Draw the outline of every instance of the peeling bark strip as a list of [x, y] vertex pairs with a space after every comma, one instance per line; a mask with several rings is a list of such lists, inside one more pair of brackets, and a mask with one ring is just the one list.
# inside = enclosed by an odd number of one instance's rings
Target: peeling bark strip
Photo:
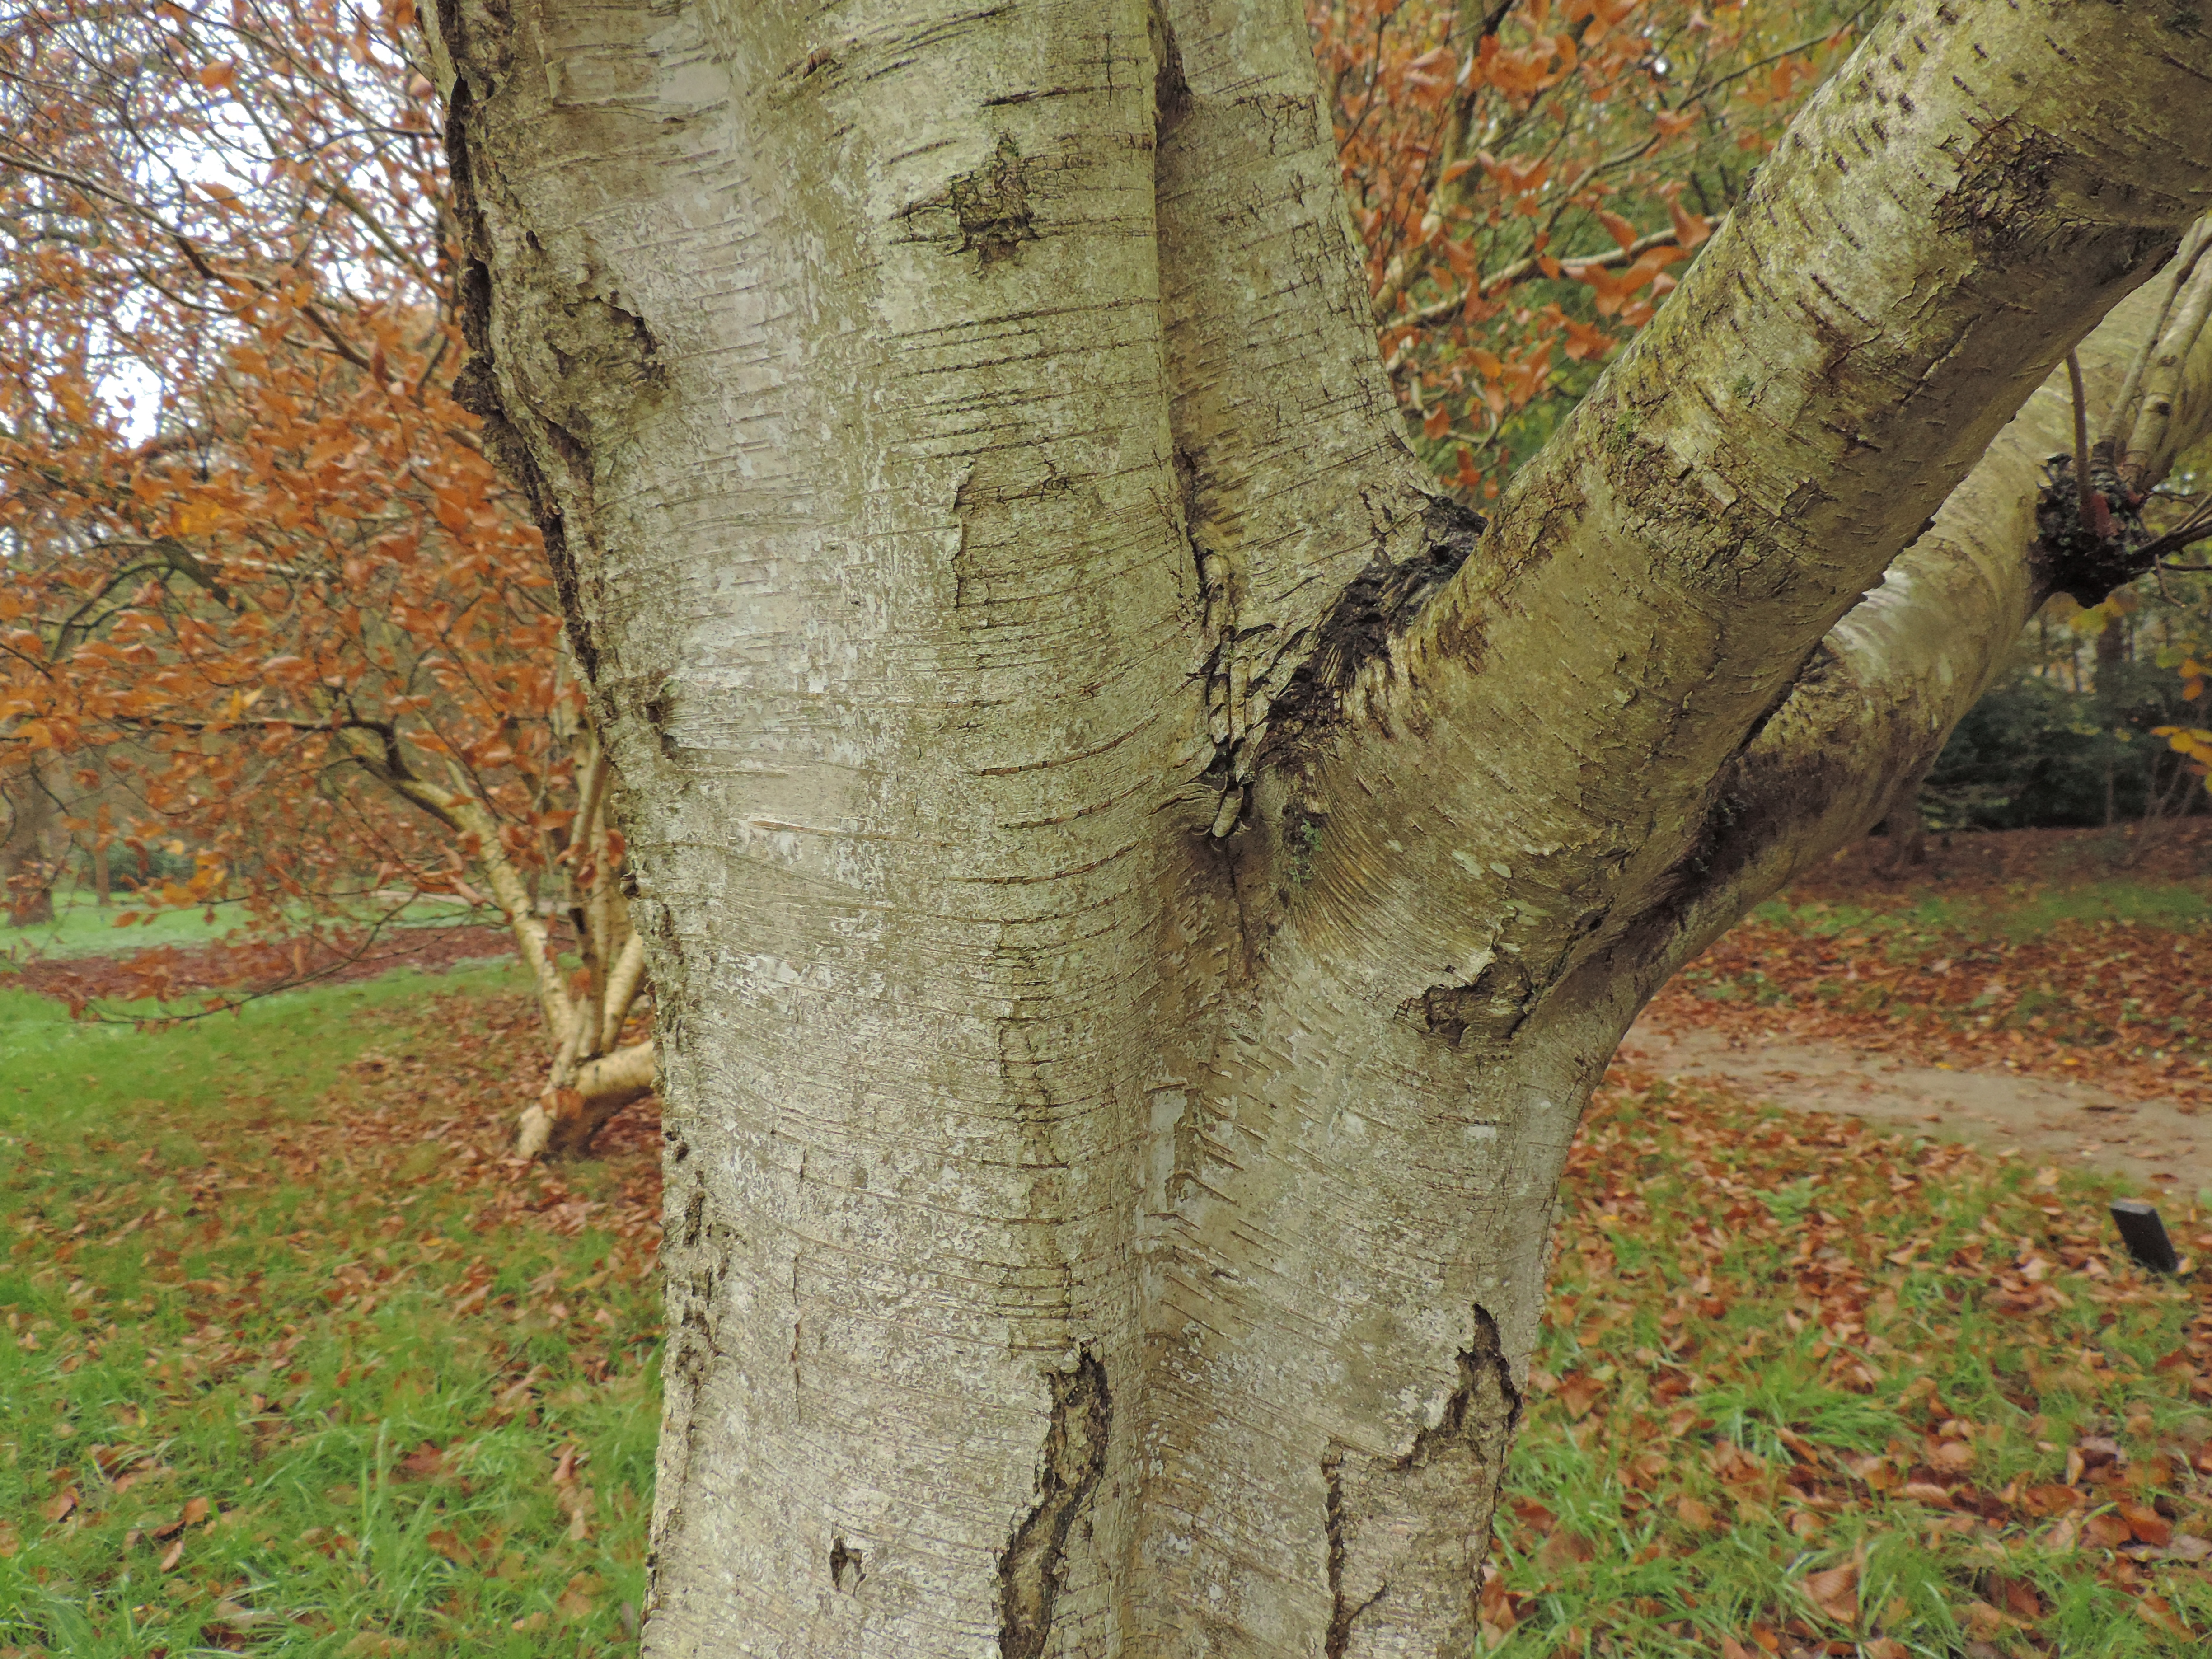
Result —
[[1053, 1397], [1052, 1419], [1044, 1444], [1039, 1501], [1014, 1532], [1000, 1561], [1002, 1659], [1038, 1659], [1049, 1636], [1069, 1531], [1104, 1473], [1111, 1420], [1111, 1405], [1104, 1367], [1087, 1349], [1073, 1372], [1047, 1374]]

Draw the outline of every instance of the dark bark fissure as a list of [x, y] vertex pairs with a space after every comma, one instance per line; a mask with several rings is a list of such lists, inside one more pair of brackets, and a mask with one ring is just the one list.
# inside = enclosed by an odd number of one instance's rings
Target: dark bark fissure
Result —
[[1412, 1449], [1392, 1466], [1400, 1472], [1425, 1466], [1448, 1443], [1480, 1433], [1487, 1426], [1480, 1416], [1470, 1425], [1468, 1412], [1480, 1402], [1493, 1397], [1504, 1407], [1503, 1419], [1493, 1430], [1501, 1444], [1510, 1437], [1522, 1410], [1522, 1398], [1514, 1386], [1498, 1323], [1489, 1310], [1478, 1304], [1473, 1309], [1473, 1344], [1456, 1356], [1461, 1380], [1437, 1424], [1419, 1433]]
[[1111, 1402], [1104, 1366], [1087, 1348], [1072, 1372], [1046, 1374], [1053, 1401], [1050, 1424], [1044, 1442], [1037, 1503], [1015, 1529], [999, 1559], [1001, 1659], [1038, 1659], [1045, 1649], [1061, 1583], [1067, 1536], [1104, 1473], [1111, 1422]]
[[[533, 520], [538, 526], [576, 653], [587, 676], [596, 678], [597, 653], [577, 624], [576, 574], [562, 514], [520, 434], [507, 416], [496, 388], [491, 336], [491, 240], [477, 197], [469, 130], [476, 100], [465, 70], [449, 91], [445, 134], [453, 210], [461, 233], [463, 259], [457, 299], [466, 353], [451, 388], [455, 402], [482, 421], [482, 442], [495, 466], [523, 495]], [[458, 5], [449, 2], [432, 8], [445, 45], [457, 69], [471, 59]]]
[[864, 1558], [861, 1553], [850, 1548], [842, 1534], [833, 1534], [832, 1547], [829, 1559], [829, 1569], [833, 1585], [841, 1593], [856, 1595], [866, 1576]]
[[[988, 163], [951, 178], [942, 191], [898, 209], [893, 218], [918, 226], [899, 240], [941, 243], [954, 255], [975, 254], [975, 274], [983, 275], [994, 264], [1019, 261], [1021, 244], [1039, 239], [1030, 201], [1032, 161], [1024, 156], [1011, 133], [1001, 132]], [[950, 213], [949, 226], [939, 216]]]
[[1387, 1585], [1356, 1605], [1346, 1600], [1343, 1583], [1346, 1555], [1346, 1525], [1341, 1474], [1343, 1453], [1335, 1449], [1322, 1461], [1322, 1468], [1327, 1491], [1325, 1522], [1328, 1550], [1327, 1559], [1328, 1581], [1331, 1597], [1331, 1618], [1324, 1639], [1324, 1659], [1344, 1659], [1349, 1643], [1353, 1620], [1387, 1593]]
[[[520, 492], [541, 534], [569, 641], [589, 686], [599, 690], [602, 653], [593, 631], [568, 515], [515, 418], [518, 412], [535, 420], [538, 431], [565, 467], [586, 547], [596, 541], [593, 462], [589, 439], [592, 423], [568, 387], [627, 388], [635, 395], [665, 388], [668, 375], [660, 344], [643, 318], [624, 308], [614, 294], [568, 293], [558, 313], [549, 314], [543, 350], [556, 368], [564, 410], [510, 410], [499, 389], [492, 329], [494, 241], [483, 206], [479, 185], [497, 176], [496, 163], [475, 153], [469, 131], [479, 100], [471, 76], [482, 76], [487, 86], [502, 63], [496, 45], [480, 53], [472, 50], [457, 0], [434, 7], [444, 45], [458, 72], [448, 94], [445, 133], [453, 212], [461, 234], [463, 260], [457, 300], [467, 355], [456, 374], [452, 392], [456, 402], [481, 420], [483, 450], [506, 480]], [[526, 228], [523, 236], [537, 269], [531, 286], [549, 295], [562, 289], [537, 234]], [[489, 7], [496, 21], [508, 21], [504, 6]]]
[[1462, 567], [1489, 525], [1483, 516], [1441, 495], [1423, 513], [1424, 543], [1419, 551], [1394, 564], [1380, 554], [1346, 586], [1311, 638], [1309, 653], [1270, 708], [1267, 728], [1257, 760], [1279, 765], [1315, 741], [1341, 708], [1343, 696], [1362, 669], [1410, 627], [1429, 599]]
[[1162, 0], [1153, 0], [1148, 9], [1147, 28], [1155, 63], [1154, 93], [1156, 143], [1189, 109], [1191, 94], [1174, 31], [1164, 13]]
[[1233, 656], [1240, 642], [1237, 623], [1238, 583], [1226, 555], [1200, 539], [1201, 500], [1206, 484], [1195, 455], [1178, 443], [1172, 454], [1180, 500], [1181, 533], [1198, 580], [1202, 611], [1202, 632], [1209, 646], [1202, 672], [1212, 752], [1203, 775], [1222, 791], [1221, 807], [1212, 833], [1218, 838], [1230, 834], [1240, 821], [1246, 805], [1241, 781], [1235, 775], [1231, 688]]
[[736, 1237], [734, 1230], [716, 1216], [702, 1170], [690, 1164], [692, 1147], [678, 1130], [664, 1129], [664, 1163], [670, 1177], [664, 1193], [663, 1278], [668, 1341], [663, 1368], [669, 1397], [669, 1431], [680, 1433], [682, 1450], [670, 1503], [647, 1553], [647, 1615], [659, 1607], [663, 1548], [685, 1530], [687, 1500], [692, 1491], [691, 1472], [701, 1456], [703, 1425], [701, 1407], [714, 1370], [724, 1360], [717, 1304]]
[[[1389, 1460], [1358, 1460], [1366, 1465], [1367, 1501], [1363, 1504], [1347, 1491], [1347, 1448], [1333, 1443], [1321, 1466], [1326, 1492], [1327, 1576], [1332, 1613], [1324, 1641], [1324, 1659], [1346, 1659], [1358, 1619], [1389, 1595], [1392, 1581], [1386, 1572], [1371, 1592], [1355, 1602], [1346, 1587], [1359, 1513], [1374, 1516], [1376, 1490], [1451, 1455], [1463, 1456], [1488, 1480], [1489, 1491], [1475, 1499], [1494, 1504], [1506, 1452], [1523, 1409], [1494, 1316], [1479, 1304], [1473, 1310], [1473, 1340], [1456, 1358], [1460, 1380], [1435, 1425], [1421, 1431], [1406, 1453]], [[1468, 1586], [1471, 1610], [1480, 1592], [1479, 1576]], [[1448, 1522], [1448, 1517], [1430, 1515], [1425, 1521]]]

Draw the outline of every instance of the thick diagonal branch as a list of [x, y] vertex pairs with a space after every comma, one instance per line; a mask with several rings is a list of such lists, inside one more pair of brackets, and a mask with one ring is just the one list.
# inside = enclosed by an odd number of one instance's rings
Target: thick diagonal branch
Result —
[[[1299, 924], [1319, 939], [1387, 929], [1410, 965], [1402, 999], [1510, 986], [1494, 1022], [1502, 1037], [1583, 963], [1612, 960], [1651, 902], [1698, 854], [1723, 770], [1782, 705], [1831, 629], [1920, 532], [2030, 392], [2111, 307], [2159, 269], [2212, 192], [2212, 130], [2195, 116], [2212, 69], [2212, 40], [2157, 28], [2148, 8], [2039, 6], [2029, 27], [1994, 7], [1912, 0], [1895, 9], [1806, 111], [1664, 308], [1510, 489], [1492, 534], [1406, 639], [1354, 688], [1350, 723], [1299, 783], [1334, 815]], [[2134, 91], [2112, 122], [2078, 119], [2080, 76], [2087, 64]]]
[[[1828, 635], [1806, 676], [1729, 770], [1699, 848], [1696, 896], [1674, 914], [1680, 930], [1647, 970], [1653, 988], [1755, 904], [1881, 820], [1902, 780], [1921, 777], [1959, 721], [2003, 672], [2021, 629], [2053, 591], [2055, 577], [2032, 552], [2045, 462], [2064, 447], [2072, 410], [2064, 370], [2055, 371], [1945, 504], [1931, 527]], [[2154, 448], [2142, 451], [2145, 480], [2155, 483], [2180, 453], [2212, 432], [2212, 333], [2200, 333], [2171, 377], [2172, 410]], [[2092, 408], [2108, 406], [2127, 368], [2162, 321], [2157, 295], [2147, 288], [2118, 307], [2080, 349]]]

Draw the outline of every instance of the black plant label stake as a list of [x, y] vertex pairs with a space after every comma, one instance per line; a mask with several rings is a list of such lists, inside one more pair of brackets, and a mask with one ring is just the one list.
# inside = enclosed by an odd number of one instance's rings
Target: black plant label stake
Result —
[[2142, 1267], [2156, 1273], [2171, 1274], [2179, 1269], [2179, 1259], [2155, 1206], [2141, 1200], [2114, 1200], [2109, 1206], [2122, 1238], [2133, 1259]]

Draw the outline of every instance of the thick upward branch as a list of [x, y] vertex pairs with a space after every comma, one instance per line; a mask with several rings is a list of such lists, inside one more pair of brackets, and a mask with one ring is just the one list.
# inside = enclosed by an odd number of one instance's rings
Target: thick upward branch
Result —
[[[1957, 724], [2007, 667], [2021, 629], [2054, 591], [2055, 576], [2035, 555], [2036, 512], [2050, 459], [2069, 443], [2074, 398], [2063, 368], [2054, 372], [1947, 501], [1929, 528], [1830, 633], [1785, 702], [1723, 775], [1694, 860], [1694, 877], [1650, 911], [1649, 925], [1664, 942], [1636, 971], [1651, 990], [1753, 907], [1884, 817], [1907, 781], [1916, 787]], [[2146, 288], [2119, 306], [2079, 349], [2091, 411], [2108, 410], [2126, 395], [2125, 374], [2154, 343], [2165, 321], [2159, 293]], [[2143, 453], [2147, 479], [2161, 478], [2178, 453], [2212, 434], [2212, 334], [2202, 334], [2177, 365], [2172, 387], [2176, 412], [2158, 447]]]
[[[1578, 962], [1603, 959], [1698, 843], [1721, 771], [1778, 706], [1824, 635], [1917, 533], [2026, 396], [2108, 307], [2158, 268], [2212, 195], [2212, 125], [2197, 118], [2212, 78], [2212, 35], [2179, 27], [2157, 6], [2001, 5], [1906, 0], [1814, 100], [1662, 311], [1508, 492], [1492, 533], [1396, 651], [1368, 672], [1357, 702], [1364, 712], [1304, 785], [1335, 815], [1301, 924], [1330, 940], [1403, 920], [1410, 968], [1399, 998], [1486, 1000], [1503, 1035]], [[2128, 92], [2083, 119], [2082, 75]]]

